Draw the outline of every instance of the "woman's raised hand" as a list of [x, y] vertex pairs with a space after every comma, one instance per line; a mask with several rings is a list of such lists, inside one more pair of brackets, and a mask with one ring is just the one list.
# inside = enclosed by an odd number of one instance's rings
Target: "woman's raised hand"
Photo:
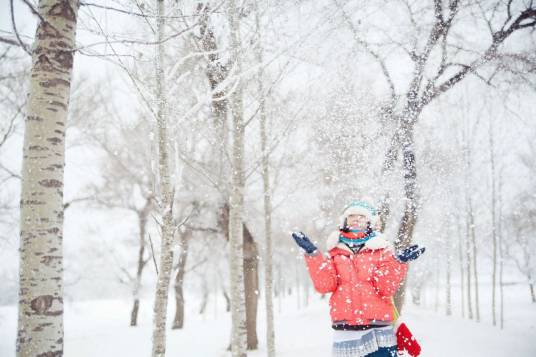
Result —
[[317, 249], [317, 248], [303, 232], [293, 232], [292, 235], [297, 245], [299, 246], [306, 251], [306, 253], [310, 254], [314, 253]]
[[400, 262], [407, 263], [408, 261], [412, 261], [416, 259], [425, 252], [425, 247], [420, 247], [417, 245], [413, 245], [403, 250], [397, 252], [395, 256]]

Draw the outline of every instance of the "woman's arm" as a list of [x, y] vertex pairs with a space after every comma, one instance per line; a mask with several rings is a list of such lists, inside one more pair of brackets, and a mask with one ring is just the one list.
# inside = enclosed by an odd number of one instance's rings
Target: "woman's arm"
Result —
[[390, 250], [386, 249], [382, 254], [374, 272], [373, 271], [372, 283], [380, 296], [389, 297], [394, 296], [407, 272], [407, 264], [399, 262], [392, 254]]
[[331, 257], [324, 257], [318, 250], [311, 254], [306, 254], [305, 259], [310, 276], [317, 291], [322, 294], [335, 291], [337, 287], [337, 273], [332, 260]]

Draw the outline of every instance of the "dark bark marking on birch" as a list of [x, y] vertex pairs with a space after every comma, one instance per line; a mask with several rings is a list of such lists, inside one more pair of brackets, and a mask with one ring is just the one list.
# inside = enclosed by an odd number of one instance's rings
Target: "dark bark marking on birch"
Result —
[[[47, 88], [59, 86], [57, 85], [63, 85], [69, 87], [70, 87], [70, 82], [63, 79], [57, 78], [53, 79], [51, 79], [41, 82], [40, 81], [40, 86]], [[59, 122], [57, 122], [55, 123], [59, 124]]]
[[59, 40], [57, 41], [52, 41], [50, 42], [50, 46], [56, 48], [67, 48], [68, 46], [68, 45], [65, 41]]
[[48, 15], [53, 16], [57, 16], [65, 19], [69, 21], [76, 21], [76, 17], [74, 12], [68, 1], [65, 0], [52, 6], [48, 12]]
[[50, 138], [45, 139], [53, 145], [57, 145], [60, 144], [63, 140], [61, 138], [53, 137], [51, 138]]
[[28, 149], [30, 151], [47, 151], [50, 149], [47, 147], [45, 147], [37, 145], [31, 145], [33, 146], [29, 146]]
[[61, 169], [62, 167], [62, 165], [57, 164], [54, 164], [50, 165], [45, 168], [43, 168], [43, 170], [50, 171], [51, 171], [51, 172], [56, 170], [57, 169]]
[[67, 106], [63, 102], [55, 101], [51, 101], [53, 102], [48, 103], [53, 106], [58, 106], [66, 110], [67, 110]]
[[61, 261], [62, 257], [61, 256], [57, 256], [47, 255], [48, 256], [43, 256], [40, 261], [43, 264], [47, 266], [51, 266], [54, 260], [56, 260]]
[[44, 205], [45, 203], [44, 201], [32, 200], [25, 200], [20, 202], [21, 206], [24, 205], [28, 204], [31, 205]]
[[50, 308], [54, 299], [55, 298], [51, 295], [42, 295], [32, 300], [30, 304], [31, 305], [31, 309], [36, 313], [41, 315], [46, 313]]
[[40, 54], [37, 58], [36, 62], [34, 66], [37, 72], [38, 71], [44, 71], [49, 72], [53, 71], [54, 68], [47, 55], [45, 54]]
[[60, 64], [65, 68], [72, 68], [73, 64], [73, 53], [69, 51], [58, 51], [55, 53], [54, 60], [56, 61]]
[[48, 188], [53, 187], [62, 187], [63, 183], [61, 181], [53, 179], [46, 179], [38, 182], [41, 186], [48, 187]]
[[59, 357], [63, 356], [63, 350], [59, 350], [57, 351], [49, 351], [38, 355], [35, 357]]
[[43, 331], [45, 326], [46, 327], [53, 325], [51, 324], [53, 323], [42, 323], [40, 324], [34, 328], [33, 327], [33, 331]]
[[53, 234], [57, 234], [60, 233], [60, 229], [58, 227], [55, 227], [47, 229], [47, 233]]
[[44, 119], [38, 116], [27, 116], [26, 120], [29, 121], [33, 121], [42, 122], [43, 120]]
[[40, 22], [40, 24], [37, 31], [37, 38], [41, 40], [43, 39], [52, 38], [59, 38], [63, 37], [60, 32], [47, 22]]

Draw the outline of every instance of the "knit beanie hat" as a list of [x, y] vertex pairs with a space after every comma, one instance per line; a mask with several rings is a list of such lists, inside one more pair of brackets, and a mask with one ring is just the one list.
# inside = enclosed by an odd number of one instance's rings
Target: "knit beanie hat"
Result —
[[346, 206], [340, 218], [341, 223], [341, 227], [344, 227], [346, 218], [350, 215], [362, 215], [366, 217], [369, 222], [374, 223], [376, 218], [376, 209], [372, 205], [372, 204], [367, 201], [363, 200], [353, 200], [350, 204]]

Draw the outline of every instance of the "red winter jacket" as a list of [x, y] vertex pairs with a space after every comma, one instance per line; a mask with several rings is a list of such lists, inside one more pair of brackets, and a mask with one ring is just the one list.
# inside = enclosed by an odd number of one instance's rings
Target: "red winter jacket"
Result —
[[355, 254], [344, 244], [338, 242], [339, 232], [334, 232], [328, 239], [329, 256], [325, 257], [318, 251], [313, 255], [306, 255], [306, 263], [315, 288], [320, 293], [332, 293], [330, 300], [330, 314], [333, 322], [342, 322], [352, 325], [360, 325], [373, 324], [377, 321], [394, 321], [394, 310], [391, 298], [396, 292], [407, 271], [407, 265], [396, 260], [388, 243], [379, 235], [366, 242], [364, 247], [359, 253]]

